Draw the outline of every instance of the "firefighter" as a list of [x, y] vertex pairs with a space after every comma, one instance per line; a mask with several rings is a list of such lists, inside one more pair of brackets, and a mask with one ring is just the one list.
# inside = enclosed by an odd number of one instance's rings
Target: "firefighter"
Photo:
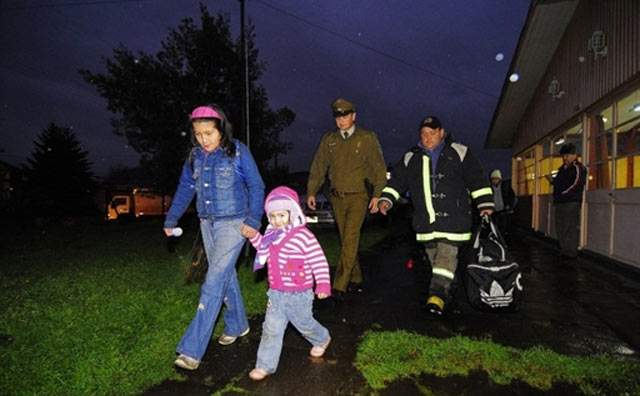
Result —
[[423, 244], [432, 267], [432, 275], [426, 307], [429, 312], [435, 315], [441, 315], [452, 299], [452, 286], [457, 266], [457, 259], [459, 247], [470, 240], [471, 236], [472, 213], [469, 194], [477, 207], [480, 216], [489, 215], [493, 212], [494, 204], [491, 189], [480, 164], [468, 147], [453, 141], [452, 136], [446, 133], [440, 120], [435, 116], [429, 116], [422, 120], [419, 126], [420, 138], [418, 144], [405, 153], [401, 161], [393, 167], [390, 178], [378, 203], [380, 212], [384, 215], [408, 189], [413, 202], [414, 210], [412, 221], [417, 241]]

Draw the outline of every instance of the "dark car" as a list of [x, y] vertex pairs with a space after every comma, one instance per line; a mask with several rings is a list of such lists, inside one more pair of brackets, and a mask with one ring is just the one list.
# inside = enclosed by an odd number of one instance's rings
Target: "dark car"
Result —
[[312, 210], [306, 206], [307, 196], [302, 194], [300, 197], [300, 203], [306, 216], [308, 224], [335, 224], [335, 217], [330, 202], [323, 193], [316, 194], [316, 210]]

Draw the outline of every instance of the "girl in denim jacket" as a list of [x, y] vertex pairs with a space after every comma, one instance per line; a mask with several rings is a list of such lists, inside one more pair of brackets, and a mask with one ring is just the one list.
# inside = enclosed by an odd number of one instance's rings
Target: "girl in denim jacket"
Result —
[[265, 204], [265, 211], [268, 215], [269, 225], [265, 231], [264, 236], [258, 233], [249, 240], [257, 250], [254, 271], [260, 268], [267, 263], [268, 267], [269, 297], [260, 345], [258, 350], [256, 367], [248, 374], [252, 380], [261, 380], [276, 371], [282, 347], [283, 335], [290, 321], [313, 346], [310, 351], [310, 355], [317, 358], [322, 357], [331, 340], [328, 330], [315, 320], [312, 315], [313, 289], [315, 280], [315, 292], [320, 300], [326, 298], [331, 294], [330, 274], [326, 256], [314, 235], [306, 226], [306, 218], [300, 206], [297, 192], [287, 187], [281, 186], [274, 189], [267, 197]]
[[189, 117], [195, 139], [199, 145], [193, 149], [183, 168], [178, 187], [163, 226], [165, 233], [168, 237], [195, 195], [200, 227], [208, 263], [208, 269], [195, 316], [177, 347], [178, 358], [173, 362], [179, 367], [190, 370], [197, 369], [205, 352], [223, 301], [227, 308], [224, 318], [225, 330], [218, 340], [221, 345], [229, 345], [239, 337], [248, 334], [249, 327], [235, 269], [235, 264], [244, 244], [246, 238], [254, 237], [260, 227], [264, 194], [264, 185], [254, 160], [246, 146], [233, 138], [232, 127], [221, 108], [214, 104], [198, 107], [193, 110]]

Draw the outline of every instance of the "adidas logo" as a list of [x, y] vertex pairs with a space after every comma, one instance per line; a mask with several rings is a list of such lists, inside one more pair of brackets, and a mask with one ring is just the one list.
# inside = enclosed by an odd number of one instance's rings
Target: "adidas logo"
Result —
[[513, 293], [514, 289], [513, 287], [506, 292], [504, 290], [497, 281], [494, 280], [491, 284], [490, 289], [488, 293], [480, 288], [480, 293], [481, 301], [486, 304], [494, 308], [501, 307], [505, 307], [510, 305], [513, 300]]

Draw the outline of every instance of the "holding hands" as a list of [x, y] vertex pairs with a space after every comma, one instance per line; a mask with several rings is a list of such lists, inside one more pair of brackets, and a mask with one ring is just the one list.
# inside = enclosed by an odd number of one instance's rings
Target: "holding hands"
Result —
[[249, 226], [243, 223], [241, 232], [244, 237], [247, 238], [251, 239], [252, 238], [257, 234], [258, 230]]

